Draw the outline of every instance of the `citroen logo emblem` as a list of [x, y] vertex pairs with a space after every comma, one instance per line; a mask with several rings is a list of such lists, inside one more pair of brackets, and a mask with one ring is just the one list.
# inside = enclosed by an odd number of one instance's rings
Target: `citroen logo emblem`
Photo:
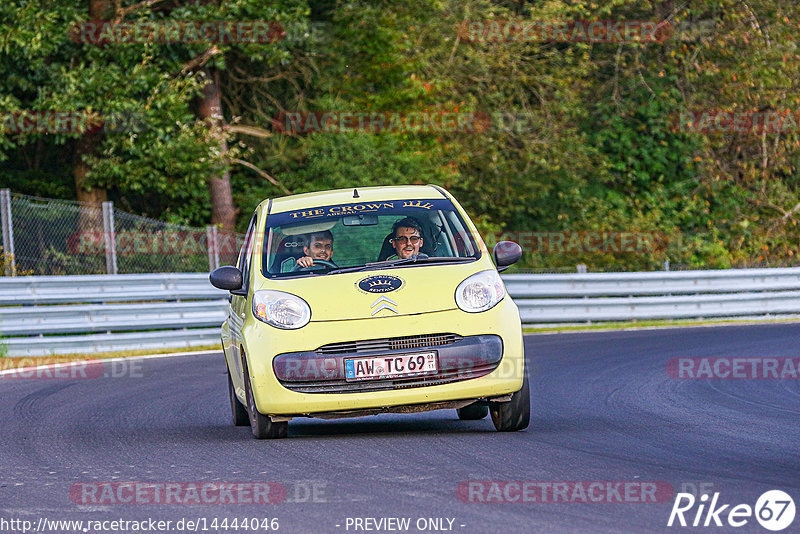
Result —
[[382, 296], [372, 303], [371, 307], [373, 310], [371, 315], [374, 316], [381, 311], [385, 309], [393, 312], [398, 315], [398, 310], [396, 309], [397, 303], [388, 298], [389, 297]]

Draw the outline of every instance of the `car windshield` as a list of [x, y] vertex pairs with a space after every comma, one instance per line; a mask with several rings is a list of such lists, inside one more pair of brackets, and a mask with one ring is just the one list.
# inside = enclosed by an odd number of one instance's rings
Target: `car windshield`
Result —
[[273, 214], [267, 216], [264, 247], [263, 274], [269, 278], [319, 274], [328, 274], [395, 267], [472, 261], [480, 256], [480, 247], [449, 199], [411, 199], [370, 202], [357, 202], [339, 205], [323, 206]]

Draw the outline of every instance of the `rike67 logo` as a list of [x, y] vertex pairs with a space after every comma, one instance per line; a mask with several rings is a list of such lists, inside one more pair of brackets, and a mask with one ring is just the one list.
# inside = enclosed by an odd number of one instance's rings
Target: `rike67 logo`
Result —
[[762, 527], [771, 531], [781, 531], [791, 525], [794, 520], [796, 512], [795, 504], [791, 496], [780, 490], [770, 490], [760, 495], [753, 508], [748, 504], [739, 504], [732, 507], [728, 504], [719, 503], [720, 492], [715, 492], [710, 502], [708, 494], [702, 494], [698, 500], [691, 493], [677, 493], [667, 525], [668, 526], [694, 526], [741, 527], [747, 525], [753, 516]]

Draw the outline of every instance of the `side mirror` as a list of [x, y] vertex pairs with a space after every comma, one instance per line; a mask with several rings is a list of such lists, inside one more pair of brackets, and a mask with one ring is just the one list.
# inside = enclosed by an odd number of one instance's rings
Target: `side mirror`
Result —
[[493, 256], [498, 272], [502, 272], [515, 263], [522, 257], [522, 249], [517, 243], [510, 241], [500, 241], [493, 247]]
[[222, 266], [211, 272], [209, 278], [212, 285], [217, 288], [229, 291], [234, 291], [242, 289], [243, 279], [241, 271], [237, 268], [233, 266]]

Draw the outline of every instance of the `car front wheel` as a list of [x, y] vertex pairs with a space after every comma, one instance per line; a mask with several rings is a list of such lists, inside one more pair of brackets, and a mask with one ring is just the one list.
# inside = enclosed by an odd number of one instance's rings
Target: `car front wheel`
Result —
[[497, 431], [506, 432], [522, 430], [528, 427], [530, 418], [530, 398], [528, 374], [525, 368], [522, 388], [513, 394], [510, 401], [506, 402], [494, 402], [490, 403], [490, 412], [493, 423]]
[[277, 439], [286, 437], [288, 430], [288, 422], [274, 422], [267, 416], [260, 413], [256, 406], [252, 389], [249, 372], [244, 354], [243, 355], [243, 369], [246, 397], [248, 408], [249, 420], [253, 437], [257, 439]]

